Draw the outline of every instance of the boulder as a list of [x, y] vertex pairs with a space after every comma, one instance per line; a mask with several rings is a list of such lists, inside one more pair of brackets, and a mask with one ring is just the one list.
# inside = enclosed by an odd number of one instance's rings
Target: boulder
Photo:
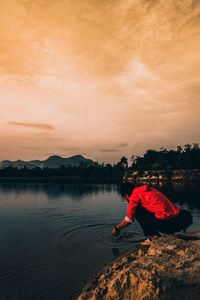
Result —
[[181, 300], [185, 299], [194, 300], [200, 299], [200, 233], [189, 234], [167, 235], [162, 237], [152, 242], [150, 246], [136, 245], [126, 253], [115, 261], [106, 266], [94, 276], [83, 289], [82, 293], [78, 298], [78, 300], [94, 299], [117, 300], [127, 299], [142, 300]]

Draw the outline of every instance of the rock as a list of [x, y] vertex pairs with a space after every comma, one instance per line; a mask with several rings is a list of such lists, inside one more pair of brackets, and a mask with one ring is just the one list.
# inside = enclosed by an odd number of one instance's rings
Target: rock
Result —
[[109, 300], [113, 299], [118, 300], [126, 299], [143, 300], [179, 300], [188, 299], [193, 300], [200, 299], [200, 233], [193, 234], [173, 235], [164, 236], [152, 242], [152, 246], [136, 246], [130, 250], [116, 261], [102, 269], [99, 273], [95, 275], [96, 281], [92, 280], [85, 286], [78, 300], [87, 300], [85, 299], [95, 300], [102, 299]]
[[138, 256], [140, 257], [144, 255], [144, 253], [140, 248], [138, 251]]

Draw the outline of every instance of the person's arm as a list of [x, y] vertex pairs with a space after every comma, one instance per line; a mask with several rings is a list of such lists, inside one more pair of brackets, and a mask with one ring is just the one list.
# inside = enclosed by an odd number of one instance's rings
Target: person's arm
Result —
[[128, 222], [128, 221], [124, 219], [121, 223], [116, 226], [115, 227], [112, 232], [112, 235], [117, 236], [119, 234], [120, 230], [130, 225], [131, 223], [132, 222]]
[[128, 194], [125, 194], [125, 198], [127, 201], [128, 203], [130, 200], [130, 196], [129, 198]]
[[126, 194], [125, 195], [126, 200], [129, 202], [128, 208], [128, 212], [126, 217], [125, 218], [121, 223], [116, 226], [115, 227], [112, 232], [112, 235], [117, 236], [119, 234], [120, 230], [130, 225], [134, 220], [135, 215], [136, 211], [136, 207], [137, 207], [139, 201], [139, 197], [136, 196], [133, 189], [133, 191], [130, 197]]

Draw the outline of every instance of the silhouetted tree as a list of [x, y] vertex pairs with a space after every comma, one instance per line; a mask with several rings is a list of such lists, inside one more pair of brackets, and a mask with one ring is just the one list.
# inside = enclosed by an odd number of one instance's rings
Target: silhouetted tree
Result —
[[181, 145], [177, 146], [177, 153], [182, 153], [183, 150], [181, 146], [179, 146]]
[[123, 168], [126, 169], [128, 168], [128, 160], [124, 155], [123, 158], [122, 156], [120, 160], [117, 164], [118, 166]]
[[183, 150], [182, 146], [177, 146], [177, 150], [167, 150], [162, 148], [158, 151], [151, 149], [147, 150], [143, 157], [137, 157], [133, 156], [132, 170], [162, 170], [185, 169], [196, 169], [200, 168], [200, 148], [198, 143], [193, 143], [193, 145], [189, 144], [185, 145]]

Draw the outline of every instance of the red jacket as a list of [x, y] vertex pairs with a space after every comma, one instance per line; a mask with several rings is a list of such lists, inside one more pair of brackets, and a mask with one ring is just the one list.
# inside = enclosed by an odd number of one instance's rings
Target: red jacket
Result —
[[128, 207], [128, 211], [127, 216], [125, 219], [130, 222], [134, 222], [133, 221], [135, 217], [137, 204], [138, 205], [139, 204], [143, 207], [149, 211], [154, 213], [155, 217], [159, 219], [169, 219], [174, 217], [178, 215], [180, 211], [180, 208], [176, 207], [166, 196], [157, 190], [151, 187], [146, 186], [148, 185], [143, 185], [143, 186], [133, 189], [133, 191], [130, 197], [130, 201]]

